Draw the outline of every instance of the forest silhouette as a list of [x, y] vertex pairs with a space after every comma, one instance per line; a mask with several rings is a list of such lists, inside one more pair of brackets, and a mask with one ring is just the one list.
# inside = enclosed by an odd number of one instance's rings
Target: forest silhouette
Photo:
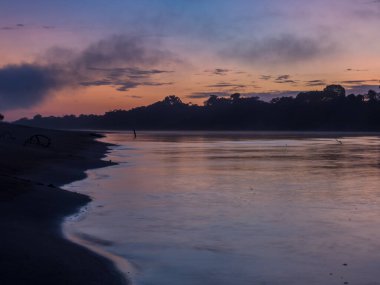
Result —
[[130, 110], [115, 110], [107, 112], [103, 115], [68, 115], [60, 117], [44, 117], [38, 114], [31, 119], [23, 118], [16, 122], [19, 124], [42, 127], [70, 129], [147, 130], [268, 130], [291, 131], [380, 131], [380, 94], [372, 90], [363, 95], [346, 94], [345, 89], [339, 85], [331, 85], [320, 91], [301, 92], [296, 97], [283, 97], [275, 98], [268, 102], [262, 100], [258, 97], [245, 97], [238, 93], [233, 94], [228, 97], [223, 97], [212, 95], [204, 102], [203, 106], [189, 103], [183, 103], [179, 97], [173, 95], [151, 105], [134, 108]]

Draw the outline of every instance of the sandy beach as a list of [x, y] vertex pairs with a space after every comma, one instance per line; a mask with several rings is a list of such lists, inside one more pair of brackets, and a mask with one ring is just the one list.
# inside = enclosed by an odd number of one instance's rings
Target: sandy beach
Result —
[[[75, 213], [81, 207], [87, 204], [91, 200], [87, 196], [62, 190], [60, 186], [85, 177], [85, 170], [93, 168], [103, 167], [112, 164], [101, 160], [107, 149], [107, 145], [96, 141], [94, 134], [86, 132], [72, 132], [40, 129], [1, 123], [0, 128], [0, 222], [1, 231], [0, 240], [0, 284], [4, 285], [31, 284], [109, 284], [128, 284], [127, 280], [118, 272], [110, 261], [90, 251], [63, 238], [61, 230], [61, 223], [64, 217]], [[51, 140], [51, 144], [48, 148], [37, 144], [25, 144], [26, 140], [36, 134], [47, 136]], [[41, 138], [42, 143], [46, 142]]]

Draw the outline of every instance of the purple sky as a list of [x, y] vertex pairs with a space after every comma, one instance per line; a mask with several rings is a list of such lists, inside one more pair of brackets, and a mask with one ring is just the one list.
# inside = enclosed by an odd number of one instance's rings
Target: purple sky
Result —
[[380, 1], [368, 0], [321, 0], [317, 1], [283, 0], [146, 0], [133, 1], [117, 0], [110, 1], [98, 0], [67, 1], [43, 0], [14, 0], [0, 2], [0, 109], [11, 119], [41, 113], [45, 115], [71, 113], [100, 113], [112, 109], [128, 108], [157, 101], [167, 95], [176, 94], [184, 100], [200, 104], [209, 93], [225, 94], [236, 92], [270, 97], [279, 94], [292, 94], [297, 91], [321, 89], [327, 84], [338, 83], [344, 85], [351, 92], [364, 92], [371, 88], [378, 90], [380, 75]]

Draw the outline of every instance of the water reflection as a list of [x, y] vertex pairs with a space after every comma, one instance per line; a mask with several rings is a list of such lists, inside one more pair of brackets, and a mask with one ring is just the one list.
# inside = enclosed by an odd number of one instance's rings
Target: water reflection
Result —
[[110, 133], [106, 140], [121, 145], [114, 148], [108, 158], [122, 163], [114, 167], [91, 171], [89, 179], [75, 184], [81, 186], [81, 191], [95, 196], [95, 202], [89, 215], [69, 229], [79, 236], [91, 237], [94, 241], [108, 241], [97, 245], [126, 258], [137, 266], [136, 284], [344, 284], [375, 284], [380, 281], [378, 270], [380, 258], [376, 250], [380, 247], [379, 166], [379, 137], [347, 134], [247, 133], [140, 133], [135, 141], [130, 133]]

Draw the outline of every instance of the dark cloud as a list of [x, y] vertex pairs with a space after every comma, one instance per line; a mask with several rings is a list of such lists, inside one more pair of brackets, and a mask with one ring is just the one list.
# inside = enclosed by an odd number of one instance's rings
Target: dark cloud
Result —
[[226, 75], [230, 70], [228, 69], [224, 69], [218, 68], [214, 70], [213, 73], [213, 74], [218, 75]]
[[361, 84], [357, 85], [346, 86], [347, 92], [347, 93], [356, 94], [368, 94], [366, 93], [370, 90], [373, 90], [377, 92], [379, 92], [379, 85]]
[[51, 30], [57, 28], [54, 26], [48, 25], [38, 26], [28, 25], [20, 23], [13, 25], [9, 25], [1, 27], [0, 26], [0, 30], [19, 30], [31, 28], [34, 29], [40, 29]]
[[219, 82], [219, 83], [211, 85], [206, 86], [209, 88], [244, 88], [247, 86], [244, 84], [239, 84], [224, 82]]
[[346, 80], [348, 81], [344, 81], [340, 82], [343, 84], [347, 84], [349, 85], [354, 84], [354, 85], [358, 84], [362, 84], [368, 81], [366, 80]]
[[283, 83], [294, 84], [298, 83], [294, 80], [290, 79], [291, 76], [289, 75], [281, 75], [277, 77], [274, 81], [276, 83], [285, 84]]
[[261, 75], [260, 79], [263, 80], [267, 81], [272, 79], [272, 76], [270, 75]]
[[277, 77], [276, 80], [279, 81], [286, 80], [290, 78], [290, 75], [281, 75]]
[[[263, 92], [251, 92], [239, 93], [244, 97], [258, 97], [262, 100], [265, 101], [269, 101], [274, 98], [279, 97], [293, 97], [297, 95], [301, 91], [281, 91], [273, 90], [275, 91]], [[198, 99], [205, 99], [209, 98], [210, 95], [215, 95], [221, 97], [229, 97], [231, 94], [231, 92], [195, 92], [187, 96], [187, 98]]]
[[8, 26], [4, 26], [0, 28], [2, 30], [16, 30], [24, 28], [26, 26], [23, 24], [19, 23], [19, 24]]
[[38, 58], [38, 62], [50, 65], [61, 65], [78, 73], [84, 76], [88, 74], [92, 75], [97, 74], [107, 74], [112, 77], [116, 77], [124, 75], [150, 75], [168, 72], [172, 72], [156, 69], [155, 67], [164, 63], [174, 63], [178, 62], [177, 58], [171, 53], [161, 48], [158, 42], [145, 38], [131, 37], [124, 35], [118, 35], [109, 37], [92, 44], [81, 52], [57, 47], [49, 49], [45, 54]]
[[69, 85], [70, 81], [66, 73], [52, 67], [41, 66], [33, 64], [22, 64], [20, 65], [9, 65], [5, 66], [0, 69], [0, 105], [2, 109], [7, 109], [27, 107], [33, 106], [44, 99], [53, 91], [58, 90], [65, 86]]
[[374, 79], [370, 80], [351, 80], [341, 81], [340, 84], [349, 85], [365, 85], [369, 83], [375, 83], [375, 82], [379, 83], [380, 81], [380, 80]]
[[136, 82], [119, 82], [118, 87], [115, 89], [118, 91], [123, 91], [121, 92], [127, 91], [134, 88], [138, 87], [140, 84]]
[[160, 86], [171, 85], [174, 83], [170, 82], [147, 82], [127, 81], [116, 81], [104, 79], [105, 80], [85, 81], [80, 83], [80, 85], [88, 87], [93, 86], [110, 86], [114, 87], [117, 91], [121, 91], [123, 92], [135, 88], [139, 86]]
[[355, 72], [361, 72], [368, 71], [368, 69], [357, 69], [347, 68], [346, 71], [352, 72], [350, 71]]
[[301, 37], [289, 34], [285, 34], [277, 37], [266, 38], [249, 42], [239, 42], [222, 50], [220, 54], [224, 57], [235, 58], [245, 63], [263, 63], [270, 64], [302, 62], [323, 56], [329, 55], [336, 51], [336, 45], [326, 39], [306, 37]]
[[173, 82], [144, 82], [139, 85], [148, 86], [163, 86], [172, 85], [175, 83]]
[[[71, 69], [80, 70], [80, 78], [90, 77], [90, 80], [83, 80], [83, 82], [90, 82], [99, 83], [99, 77], [104, 83], [103, 85], [113, 86], [118, 91], [124, 92], [139, 86], [160, 86], [172, 84], [165, 82], [164, 83], [155, 81], [153, 76], [174, 72], [150, 67], [165, 63], [175, 61], [174, 55], [167, 51], [159, 48], [157, 43], [151, 42], [145, 39], [117, 35], [98, 42], [91, 45], [80, 54], [73, 57], [70, 63]], [[92, 86], [100, 86], [95, 84]]]
[[109, 80], [96, 80], [94, 81], [88, 81], [80, 82], [80, 85], [85, 86], [108, 86], [113, 85], [113, 82]]
[[275, 83], [284, 84], [297, 84], [297, 81], [291, 80], [282, 80], [280, 81], [275, 81]]
[[127, 95], [129, 96], [125, 96], [127, 97], [135, 99], [142, 99], [143, 97], [142, 96], [134, 95]]
[[165, 86], [174, 84], [171, 82], [135, 82], [131, 81], [129, 82], [116, 82], [115, 86], [117, 87], [116, 90], [121, 91], [127, 91], [131, 89], [135, 88], [139, 86]]
[[208, 98], [212, 95], [215, 95], [221, 97], [229, 97], [231, 94], [227, 92], [195, 92], [187, 96], [187, 98], [198, 99]]
[[114, 79], [118, 79], [123, 76], [125, 76], [129, 78], [140, 79], [147, 79], [154, 75], [162, 74], [167, 73], [171, 73], [174, 71], [170, 71], [155, 69], [145, 69], [126, 67], [128, 68], [123, 68], [117, 67], [119, 68], [89, 68], [90, 70], [95, 71], [99, 71], [104, 72], [104, 74], [108, 77], [106, 78]]
[[232, 71], [230, 69], [218, 68], [214, 68], [216, 69], [206, 70], [203, 72], [208, 73], [211, 75], [217, 75], [222, 76], [226, 75], [230, 72]]
[[323, 80], [310, 80], [305, 82], [306, 84], [306, 86], [311, 86], [309, 87], [316, 86], [325, 86], [328, 84]]
[[224, 76], [230, 74], [247, 74], [247, 72], [240, 70], [235, 70], [223, 68], [217, 68], [210, 70], [206, 70], [203, 72], [208, 73], [211, 75], [213, 75]]
[[160, 86], [174, 84], [170, 82], [161, 82], [154, 77], [171, 72], [157, 68], [162, 64], [178, 62], [174, 55], [167, 51], [160, 48], [158, 43], [145, 39], [119, 35], [107, 38], [91, 45], [87, 48], [80, 52], [59, 48], [52, 48], [34, 62], [30, 64], [23, 64], [0, 67], [0, 107], [5, 110], [21, 107], [30, 107], [40, 102], [55, 91], [69, 87], [109, 86], [123, 92], [141, 86]]

